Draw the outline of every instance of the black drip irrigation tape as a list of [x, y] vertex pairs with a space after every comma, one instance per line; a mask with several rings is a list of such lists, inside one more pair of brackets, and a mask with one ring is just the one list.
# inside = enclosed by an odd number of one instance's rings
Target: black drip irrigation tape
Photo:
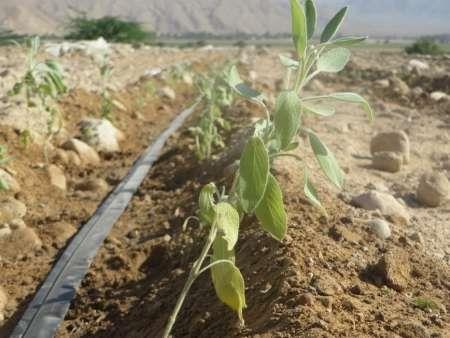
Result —
[[185, 120], [191, 115], [199, 101], [198, 99], [191, 107], [183, 111], [173, 120], [168, 128], [149, 146], [135, 163], [128, 174], [97, 210], [91, 218], [81, 229], [72, 240], [53, 268], [29, 305], [12, 333], [11, 338], [47, 338], [54, 337], [59, 326], [66, 314], [80, 284], [88, 270], [99, 248], [115, 223], [123, 213], [135, 193], [153, 165], [158, 158], [165, 143], [170, 136], [181, 127]]

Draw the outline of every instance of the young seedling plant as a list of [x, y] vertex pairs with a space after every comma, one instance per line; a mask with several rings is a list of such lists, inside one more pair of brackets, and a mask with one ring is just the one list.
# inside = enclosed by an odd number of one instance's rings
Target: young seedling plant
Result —
[[[57, 101], [62, 94], [66, 93], [67, 88], [64, 82], [61, 68], [55, 60], [46, 60], [43, 62], [38, 61], [38, 54], [40, 47], [40, 37], [35, 37], [30, 39], [27, 45], [27, 70], [24, 76], [14, 85], [12, 90], [10, 90], [9, 95], [14, 96], [24, 92], [28, 106], [42, 108], [47, 114], [47, 144], [51, 138], [61, 130], [63, 121], [57, 103]], [[47, 145], [44, 148], [44, 154], [47, 160]]]
[[[304, 86], [320, 73], [336, 73], [342, 70], [350, 59], [350, 51], [344, 47], [363, 41], [365, 37], [346, 37], [334, 39], [344, 19], [348, 8], [344, 7], [326, 25], [317, 44], [313, 44], [312, 39], [315, 32], [317, 15], [314, 1], [306, 0], [303, 5], [297, 0], [290, 0], [291, 8], [293, 41], [297, 55], [296, 59], [281, 57], [282, 64], [287, 68], [286, 89], [277, 95], [275, 110], [271, 113], [265, 104], [265, 96], [244, 84], [240, 77], [236, 68], [232, 68], [228, 76], [228, 83], [237, 93], [260, 106], [267, 116], [255, 124], [254, 133], [247, 142], [241, 155], [234, 182], [228, 193], [219, 190], [213, 182], [201, 189], [199, 200], [199, 223], [209, 228], [209, 234], [200, 256], [194, 263], [190, 274], [167, 324], [163, 337], [168, 337], [175, 322], [178, 313], [192, 284], [204, 272], [210, 269], [213, 284], [218, 298], [236, 312], [241, 323], [244, 324], [242, 311], [246, 307], [244, 279], [235, 262], [235, 254], [234, 249], [238, 239], [239, 225], [243, 217], [253, 215], [259, 220], [262, 228], [276, 240], [282, 241], [287, 231], [287, 215], [285, 210], [281, 188], [271, 169], [274, 159], [284, 156], [289, 156], [299, 160], [304, 165], [304, 192], [307, 198], [326, 215], [315, 188], [309, 176], [307, 167], [296, 154], [290, 152], [300, 146], [296, 139], [298, 133], [305, 133], [320, 167], [330, 182], [339, 188], [343, 187], [344, 176], [332, 152], [320, 139], [318, 135], [301, 124], [301, 117], [306, 112], [322, 117], [334, 116], [335, 109], [322, 103], [337, 101], [359, 104], [368, 114], [371, 121], [375, 115], [366, 100], [357, 94], [344, 92], [308, 97], [302, 96]], [[207, 257], [211, 257], [209, 263], [205, 264]]]
[[226, 130], [230, 127], [228, 121], [223, 118], [222, 113], [223, 109], [232, 105], [234, 98], [234, 92], [226, 82], [225, 72], [220, 72], [208, 77], [199, 75], [197, 81], [197, 86], [201, 94], [204, 107], [198, 126], [189, 129], [195, 138], [195, 152], [198, 159], [203, 160], [211, 159], [214, 148], [224, 148], [225, 145], [220, 132], [221, 129]]
[[108, 82], [110, 79], [112, 74], [113, 68], [110, 64], [108, 56], [105, 54], [101, 59], [99, 66], [99, 71], [101, 79], [101, 101], [100, 112], [101, 118], [108, 119], [106, 120], [112, 121], [113, 117], [112, 115], [113, 103], [110, 93], [107, 86]]
[[[2, 145], [0, 145], [0, 167], [6, 165], [10, 160], [10, 158], [7, 153], [7, 150], [6, 146]], [[0, 191], [8, 190], [9, 188], [9, 187], [8, 183], [4, 180], [0, 178]]]

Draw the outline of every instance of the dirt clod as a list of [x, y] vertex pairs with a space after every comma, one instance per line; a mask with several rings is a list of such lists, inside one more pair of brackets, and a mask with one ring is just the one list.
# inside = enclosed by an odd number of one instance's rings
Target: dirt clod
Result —
[[377, 268], [380, 275], [384, 280], [387, 286], [399, 292], [403, 291], [407, 288], [410, 281], [410, 271], [411, 271], [408, 254], [400, 249], [392, 249], [385, 253], [379, 262]]

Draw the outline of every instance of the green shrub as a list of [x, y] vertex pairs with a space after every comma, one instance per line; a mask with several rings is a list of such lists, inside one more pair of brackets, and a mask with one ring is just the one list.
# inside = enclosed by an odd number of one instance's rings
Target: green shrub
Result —
[[435, 55], [442, 54], [443, 52], [442, 48], [433, 40], [428, 38], [421, 38], [411, 45], [407, 46], [405, 50], [407, 54], [414, 54], [431, 55]]
[[141, 42], [149, 42], [155, 38], [155, 33], [144, 30], [141, 24], [136, 22], [123, 20], [116, 17], [108, 16], [97, 19], [91, 19], [84, 16], [72, 18], [68, 26], [68, 33], [65, 37], [66, 39], [77, 40], [94, 40], [102, 37], [106, 40], [112, 42], [134, 43]]

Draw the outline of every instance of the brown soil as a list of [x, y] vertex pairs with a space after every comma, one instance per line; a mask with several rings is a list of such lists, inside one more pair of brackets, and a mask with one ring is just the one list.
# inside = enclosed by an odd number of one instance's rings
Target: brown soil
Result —
[[[142, 81], [116, 94], [115, 98], [127, 108], [126, 113], [114, 107], [113, 115], [115, 124], [127, 136], [121, 144], [121, 152], [113, 155], [102, 154], [102, 160], [99, 166], [82, 167], [68, 166], [64, 170], [68, 181], [68, 190], [64, 192], [50, 185], [45, 167], [42, 148], [32, 144], [25, 149], [21, 144], [17, 133], [5, 127], [0, 130], [0, 144], [7, 144], [9, 153], [15, 154], [10, 166], [17, 173], [16, 178], [21, 184], [23, 190], [14, 196], [26, 205], [28, 210], [24, 220], [27, 225], [36, 231], [43, 243], [42, 249], [36, 252], [23, 252], [21, 247], [10, 249], [0, 247], [0, 283], [8, 294], [9, 300], [5, 323], [0, 328], [0, 337], [6, 337], [11, 331], [21, 314], [57, 258], [60, 251], [81, 225], [87, 221], [101, 202], [107, 192], [102, 191], [95, 193], [75, 191], [75, 185], [90, 178], [102, 178], [108, 183], [111, 190], [128, 171], [131, 165], [143, 150], [192, 99], [192, 89], [185, 85], [177, 85], [177, 100], [170, 101], [157, 96], [151, 97], [145, 96], [146, 80]], [[92, 116], [99, 111], [100, 99], [97, 95], [80, 90], [74, 90], [60, 103], [65, 120], [65, 127], [69, 135], [77, 136], [77, 124], [84, 116]], [[143, 97], [144, 101], [139, 108], [139, 118], [136, 117], [136, 100]], [[158, 87], [162, 85], [161, 80], [153, 80]]]
[[[448, 312], [450, 308], [450, 270], [434, 261], [398, 232], [387, 242], [382, 242], [365, 230], [350, 208], [333, 197], [324, 198], [330, 217], [326, 220], [302, 198], [302, 175], [290, 161], [278, 162], [275, 172], [283, 184], [287, 208], [290, 216], [288, 236], [283, 243], [277, 243], [259, 229], [256, 220], [249, 218], [243, 222], [237, 250], [237, 264], [245, 276], [248, 309], [244, 313], [246, 326], [239, 329], [236, 316], [216, 299], [208, 273], [203, 275], [194, 285], [181, 312], [173, 333], [174, 337], [427, 337], [446, 337], [450, 331]], [[80, 290], [57, 337], [159, 337], [187, 276], [188, 270], [200, 251], [206, 233], [193, 224], [184, 233], [181, 226], [185, 218], [196, 212], [196, 197], [201, 185], [215, 178], [199, 172], [192, 174], [199, 164], [186, 149], [192, 144], [184, 133], [173, 138], [160, 162], [156, 165], [126, 212], [114, 228], [105, 245], [100, 251]], [[242, 126], [250, 114], [244, 105], [234, 113], [235, 124]], [[414, 304], [421, 298], [434, 301], [435, 309], [420, 309]]]

